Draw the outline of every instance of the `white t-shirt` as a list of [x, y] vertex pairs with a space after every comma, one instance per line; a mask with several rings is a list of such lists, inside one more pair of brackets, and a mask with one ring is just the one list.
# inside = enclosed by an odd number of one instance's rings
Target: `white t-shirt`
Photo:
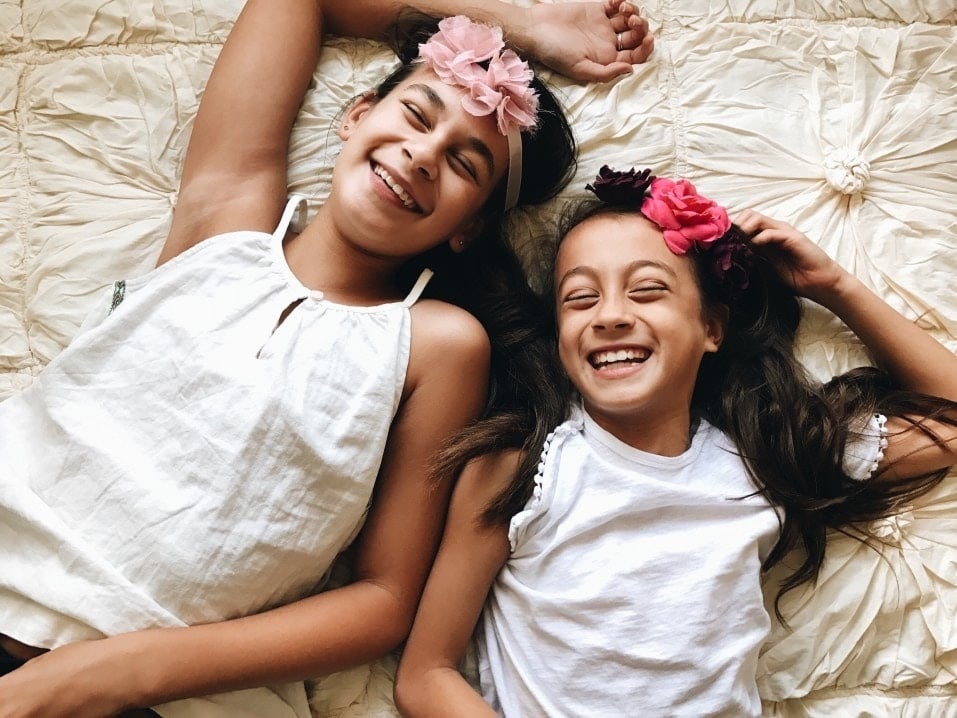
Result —
[[[779, 537], [777, 511], [755, 489], [727, 436], [702, 421], [687, 452], [673, 458], [635, 450], [604, 430], [580, 410], [546, 442], [533, 497], [510, 525], [511, 555], [492, 588], [477, 638], [480, 688], [488, 703], [509, 718], [545, 716], [688, 716], [758, 716], [761, 710], [755, 679], [757, 653], [770, 628], [760, 584], [762, 562]], [[874, 452], [857, 444], [858, 454], [869, 454], [860, 464], [871, 467]]]
[[[523, 718], [542, 716], [633, 716], [739, 717], [760, 715], [761, 705], [755, 680], [758, 652], [771, 627], [760, 585], [761, 565], [779, 536], [777, 511], [756, 491], [730, 439], [707, 422], [700, 422], [687, 452], [672, 458], [635, 450], [600, 427], [578, 408], [570, 420], [559, 426], [545, 444], [533, 494], [525, 509], [512, 518], [509, 533], [512, 554], [493, 585], [477, 637], [479, 682], [483, 697], [503, 716]], [[887, 445], [883, 415], [860, 421], [845, 449], [844, 469], [852, 478], [867, 479], [876, 468]]]

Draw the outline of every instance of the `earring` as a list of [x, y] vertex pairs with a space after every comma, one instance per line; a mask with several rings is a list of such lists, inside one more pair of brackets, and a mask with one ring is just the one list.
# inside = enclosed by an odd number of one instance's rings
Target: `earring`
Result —
[[465, 244], [465, 242], [463, 238], [459, 238], [458, 241], [458, 245], [460, 248], [464, 248]]

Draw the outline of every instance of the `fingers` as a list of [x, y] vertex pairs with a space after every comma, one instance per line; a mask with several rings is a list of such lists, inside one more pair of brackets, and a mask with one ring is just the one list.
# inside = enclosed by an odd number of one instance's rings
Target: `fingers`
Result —
[[[639, 13], [636, 8], [633, 10], [614, 14], [609, 19], [612, 29], [617, 33], [629, 31], [638, 31], [643, 34], [647, 32], [648, 28], [648, 23]], [[632, 7], [625, 3], [623, 7]]]
[[788, 229], [793, 231], [795, 229], [784, 222], [773, 219], [754, 210], [746, 209], [741, 212], [733, 218], [734, 223], [746, 234], [754, 234], [760, 230], [773, 229]]
[[626, 4], [626, 0], [604, 0], [603, 7], [606, 16], [610, 18], [615, 15], [621, 12], [621, 5]]
[[[643, 63], [649, 58], [653, 51], [654, 47], [654, 36], [650, 33], [646, 33], [633, 49], [625, 51], [629, 54], [624, 60], [633, 64], [638, 63]], [[628, 45], [624, 41], [623, 45]]]
[[[644, 62], [650, 55], [654, 47], [654, 37], [650, 32], [647, 20], [639, 15], [636, 10], [633, 14], [621, 14], [611, 18], [611, 26], [615, 33], [616, 50], [618, 54], [617, 60], [621, 62], [636, 63]], [[630, 7], [627, 3], [623, 3], [621, 7]]]

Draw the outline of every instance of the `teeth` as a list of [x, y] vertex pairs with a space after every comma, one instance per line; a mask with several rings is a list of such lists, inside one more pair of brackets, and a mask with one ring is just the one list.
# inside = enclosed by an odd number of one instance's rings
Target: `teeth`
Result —
[[597, 352], [591, 356], [591, 363], [597, 368], [620, 362], [629, 362], [640, 363], [645, 361], [651, 354], [646, 350], [622, 349], [615, 351], [605, 351]]
[[416, 209], [416, 204], [408, 193], [380, 166], [376, 165], [374, 169], [375, 174], [382, 178], [387, 185], [399, 198], [406, 207], [410, 209]]

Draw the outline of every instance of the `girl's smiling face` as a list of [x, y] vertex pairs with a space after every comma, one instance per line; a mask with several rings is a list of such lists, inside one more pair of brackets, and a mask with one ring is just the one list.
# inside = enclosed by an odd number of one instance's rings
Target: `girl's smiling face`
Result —
[[461, 106], [464, 90], [442, 82], [431, 70], [423, 67], [415, 71], [382, 99], [362, 98], [346, 112], [339, 134], [346, 141], [334, 168], [331, 206], [339, 210], [335, 215], [344, 235], [360, 244], [370, 253], [403, 259], [419, 254], [450, 239], [454, 250], [460, 248], [459, 239], [470, 240], [478, 226], [478, 213], [503, 177], [508, 165], [507, 139], [496, 128], [495, 116], [475, 117]]
[[556, 261], [555, 278], [560, 359], [569, 377], [582, 396], [585, 408], [599, 425], [638, 449], [668, 455], [680, 454], [687, 447], [691, 398], [703, 354], [716, 351], [723, 335], [721, 320], [706, 318], [691, 259], [670, 252], [658, 227], [636, 212], [627, 214], [607, 213], [590, 217], [572, 229], [561, 242]]

